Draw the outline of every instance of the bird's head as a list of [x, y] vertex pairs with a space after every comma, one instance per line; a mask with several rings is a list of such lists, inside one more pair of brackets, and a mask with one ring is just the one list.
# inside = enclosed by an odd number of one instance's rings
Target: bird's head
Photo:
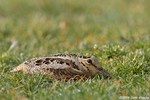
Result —
[[85, 71], [87, 71], [87, 73], [89, 73], [93, 75], [100, 74], [105, 75], [107, 77], [111, 78], [111, 74], [109, 73], [104, 69], [103, 69], [97, 59], [98, 58], [96, 58], [93, 56], [89, 57], [80, 59], [80, 62], [83, 67], [84, 67]]

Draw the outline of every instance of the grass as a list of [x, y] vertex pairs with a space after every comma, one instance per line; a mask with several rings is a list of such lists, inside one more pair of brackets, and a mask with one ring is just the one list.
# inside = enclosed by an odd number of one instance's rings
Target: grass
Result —
[[[149, 29], [150, 23], [149, 19], [150, 17], [150, 10], [149, 1], [141, 0], [123, 0], [125, 1], [117, 0], [114, 1], [104, 0], [95, 1], [91, 0], [44, 0], [0, 0], [0, 96], [1, 100], [40, 100], [45, 100], [49, 99], [58, 100], [111, 100], [134, 98], [139, 99], [149, 99], [150, 93], [150, 27]], [[9, 73], [11, 69], [24, 61], [33, 57], [42, 56], [57, 53], [72, 53], [89, 56], [93, 55], [97, 57], [102, 66], [109, 71], [113, 75], [113, 79], [110, 80], [96, 77], [85, 81], [74, 81], [76, 82], [68, 81], [69, 82], [55, 80], [47, 76], [36, 74], [30, 75], [19, 73]]]

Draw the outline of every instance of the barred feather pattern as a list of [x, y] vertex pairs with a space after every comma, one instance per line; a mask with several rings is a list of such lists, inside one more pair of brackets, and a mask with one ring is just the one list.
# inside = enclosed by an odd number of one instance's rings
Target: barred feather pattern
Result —
[[23, 72], [32, 74], [35, 73], [43, 73], [49, 75], [54, 78], [59, 79], [70, 79], [75, 78], [79, 79], [85, 77], [83, 78], [87, 78], [95, 76], [97, 74], [104, 74], [106, 76], [111, 77], [110, 73], [109, 73], [101, 67], [97, 59], [93, 56], [89, 57], [85, 56], [79, 56], [75, 54], [56, 54], [54, 55], [53, 55], [42, 57], [33, 58], [24, 62], [18, 66], [14, 68], [11, 72]]

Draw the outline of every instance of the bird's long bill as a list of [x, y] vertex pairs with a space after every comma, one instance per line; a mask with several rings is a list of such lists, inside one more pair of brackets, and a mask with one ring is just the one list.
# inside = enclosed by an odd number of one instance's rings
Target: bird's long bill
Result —
[[99, 73], [104, 75], [108, 77], [108, 78], [112, 78], [111, 74], [104, 69], [100, 68], [99, 71]]

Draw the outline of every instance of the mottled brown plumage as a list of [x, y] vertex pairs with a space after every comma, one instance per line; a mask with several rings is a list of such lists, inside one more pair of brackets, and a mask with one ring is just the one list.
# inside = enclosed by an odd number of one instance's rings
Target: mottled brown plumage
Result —
[[111, 78], [111, 75], [101, 67], [98, 61], [94, 56], [88, 57], [84, 56], [80, 56], [73, 54], [58, 54], [56, 55], [51, 55], [46, 57], [42, 57], [34, 58], [30, 60], [24, 62], [12, 70], [11, 72], [16, 72], [18, 71], [28, 73], [42, 73], [47, 74], [54, 78], [59, 79], [70, 79], [75, 78], [79, 79], [79, 77], [82, 78], [87, 78], [95, 76], [97, 74], [103, 74], [108, 77]]

